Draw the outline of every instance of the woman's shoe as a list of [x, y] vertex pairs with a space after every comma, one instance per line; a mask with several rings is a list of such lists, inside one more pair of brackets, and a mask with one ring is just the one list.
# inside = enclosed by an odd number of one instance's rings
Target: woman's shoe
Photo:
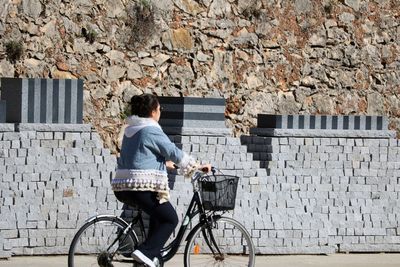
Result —
[[158, 258], [156, 256], [153, 260], [153, 262], [155, 266], [155, 267], [159, 267], [160, 266], [160, 262]]
[[133, 259], [136, 261], [140, 263], [143, 263], [150, 267], [156, 267], [156, 266], [151, 259], [150, 259], [146, 256], [140, 251], [139, 250], [135, 250], [132, 254]]

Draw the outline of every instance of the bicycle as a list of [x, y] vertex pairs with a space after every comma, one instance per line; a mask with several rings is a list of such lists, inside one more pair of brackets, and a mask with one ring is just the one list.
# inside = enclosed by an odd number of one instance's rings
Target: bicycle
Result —
[[[199, 221], [190, 231], [185, 240], [186, 244], [184, 251], [184, 267], [201, 266], [242, 266], [253, 267], [255, 263], [255, 248], [250, 235], [243, 225], [234, 219], [221, 216], [235, 207], [236, 194], [239, 177], [221, 174], [215, 174], [216, 168], [212, 167], [212, 175], [205, 175], [199, 172], [195, 172], [192, 177], [193, 195], [175, 239], [162, 249], [161, 253], [162, 257], [157, 264], [161, 267], [177, 253], [186, 231], [195, 216], [199, 215]], [[139, 244], [139, 237], [134, 229], [135, 226], [140, 229], [141, 234], [145, 239], [146, 235], [141, 210], [136, 215], [130, 223], [117, 216], [111, 215], [99, 215], [88, 219], [75, 235], [71, 243], [68, 258], [68, 267], [91, 266], [109, 267], [118, 266], [141, 266], [132, 259], [130, 255]]]

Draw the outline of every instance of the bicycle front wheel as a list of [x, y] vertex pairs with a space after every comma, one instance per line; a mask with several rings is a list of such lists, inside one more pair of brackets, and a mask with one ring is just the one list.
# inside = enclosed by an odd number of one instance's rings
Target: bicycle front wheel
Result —
[[131, 256], [133, 249], [138, 245], [138, 239], [132, 231], [125, 231], [128, 225], [122, 220], [113, 216], [103, 216], [94, 218], [83, 225], [78, 231], [71, 243], [68, 258], [68, 267], [81, 267], [94, 266], [105, 267], [132, 266], [133, 262]]
[[244, 267], [253, 267], [255, 263], [255, 248], [253, 243], [251, 237], [242, 224], [233, 219], [224, 217], [218, 217], [210, 223], [204, 223], [195, 227], [189, 235], [188, 241], [186, 245], [184, 259], [185, 267], [217, 266]]

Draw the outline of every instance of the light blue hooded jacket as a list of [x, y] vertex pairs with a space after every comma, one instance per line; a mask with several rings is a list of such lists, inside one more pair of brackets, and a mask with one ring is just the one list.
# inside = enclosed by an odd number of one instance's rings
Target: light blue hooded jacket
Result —
[[168, 180], [165, 162], [169, 160], [174, 162], [184, 169], [190, 168], [196, 164], [193, 158], [178, 148], [175, 145], [162, 130], [159, 124], [151, 118], [143, 118], [136, 116], [132, 116], [127, 119], [128, 125], [124, 133], [118, 166], [115, 176], [111, 183], [113, 191], [154, 191], [159, 193], [159, 198], [161, 203], [169, 200], [169, 193]]

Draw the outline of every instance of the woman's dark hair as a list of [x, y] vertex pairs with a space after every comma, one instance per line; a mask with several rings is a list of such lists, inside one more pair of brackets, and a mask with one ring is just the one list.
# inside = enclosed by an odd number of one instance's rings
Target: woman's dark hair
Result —
[[131, 111], [132, 115], [136, 115], [140, 117], [150, 117], [152, 112], [153, 111], [157, 109], [159, 105], [159, 102], [157, 96], [150, 94], [144, 94], [140, 95], [136, 95], [131, 98], [131, 103], [130, 101], [131, 107]]

